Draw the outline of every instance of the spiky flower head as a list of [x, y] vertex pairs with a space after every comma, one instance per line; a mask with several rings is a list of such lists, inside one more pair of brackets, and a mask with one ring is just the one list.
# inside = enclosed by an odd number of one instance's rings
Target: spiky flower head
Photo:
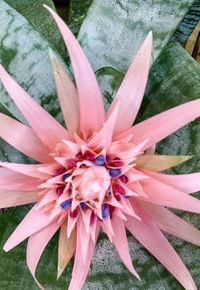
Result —
[[200, 213], [200, 201], [188, 194], [200, 190], [200, 173], [176, 176], [159, 173], [186, 160], [188, 156], [161, 156], [149, 151], [158, 142], [200, 115], [200, 100], [190, 102], [172, 109], [132, 126], [140, 107], [147, 81], [152, 52], [152, 33], [150, 32], [135, 56], [117, 93], [109, 109], [105, 112], [101, 93], [93, 72], [79, 44], [65, 24], [54, 11], [46, 7], [54, 18], [62, 35], [71, 58], [76, 85], [70, 79], [63, 65], [51, 50], [50, 55], [53, 67], [58, 96], [66, 126], [62, 126], [32, 99], [8, 74], [0, 65], [0, 78], [8, 93], [29, 123], [29, 127], [1, 113], [0, 118], [0, 137], [25, 154], [38, 162], [38, 164], [20, 164], [0, 162], [0, 208], [32, 203], [36, 203], [4, 245], [4, 250], [9, 251], [28, 237], [27, 256], [27, 264], [39, 287], [43, 289], [35, 277], [36, 268], [44, 249], [55, 232], [60, 229], [58, 253], [58, 277], [60, 275], [71, 258], [75, 256], [72, 278], [69, 286], [69, 290], [78, 290], [82, 288], [87, 275], [100, 229], [104, 231], [117, 250], [126, 267], [139, 279], [138, 275], [132, 264], [128, 248], [126, 228], [166, 267], [187, 290], [197, 289], [188, 270], [162, 233], [161, 229], [195, 244], [200, 244], [200, 234], [198, 230], [171, 212], [166, 207], [179, 209], [196, 213]]

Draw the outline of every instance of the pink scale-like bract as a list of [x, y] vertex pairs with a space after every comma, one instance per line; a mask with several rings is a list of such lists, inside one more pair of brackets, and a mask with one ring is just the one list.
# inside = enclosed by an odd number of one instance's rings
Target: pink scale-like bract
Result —
[[156, 143], [196, 118], [200, 116], [200, 100], [195, 100], [159, 114], [136, 125], [132, 126], [141, 104], [148, 77], [152, 52], [152, 33], [150, 32], [135, 56], [115, 97], [108, 111], [105, 112], [101, 93], [93, 72], [80, 46], [66, 25], [53, 10], [46, 6], [56, 22], [65, 42], [71, 59], [76, 85], [72, 82], [56, 55], [51, 50], [50, 55], [53, 66], [58, 96], [66, 126], [62, 126], [32, 99], [9, 75], [0, 65], [0, 78], [5, 88], [30, 125], [29, 127], [1, 113], [0, 118], [0, 137], [20, 151], [35, 160], [38, 164], [20, 164], [0, 162], [0, 208], [3, 208], [32, 203], [36, 203], [6, 242], [4, 250], [9, 251], [28, 237], [27, 256], [27, 264], [38, 286], [43, 289], [35, 277], [36, 267], [46, 246], [56, 231], [60, 230], [58, 253], [58, 278], [70, 260], [75, 257], [71, 281], [69, 286], [69, 290], [78, 290], [82, 288], [88, 273], [99, 232], [101, 228], [116, 248], [120, 257], [128, 269], [139, 279], [138, 275], [132, 264], [128, 248], [126, 229], [150, 252], [154, 255], [183, 286], [187, 290], [197, 289], [190, 274], [180, 258], [165, 237], [162, 231], [172, 234], [196, 245], [200, 245], [200, 232], [190, 224], [178, 217], [166, 208], [173, 208], [200, 214], [200, 201], [189, 194], [200, 190], [200, 173], [180, 175], [168, 175], [161, 172], [189, 159], [189, 156], [167, 156], [157, 155], [149, 148], [154, 148]]

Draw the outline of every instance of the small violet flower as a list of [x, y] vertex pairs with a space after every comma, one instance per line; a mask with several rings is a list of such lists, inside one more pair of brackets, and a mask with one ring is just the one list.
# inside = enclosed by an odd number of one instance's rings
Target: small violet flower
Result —
[[132, 126], [141, 104], [147, 81], [151, 61], [152, 47], [152, 33], [149, 34], [135, 56], [109, 109], [105, 112], [101, 93], [93, 72], [78, 42], [65, 24], [53, 10], [46, 6], [56, 22], [69, 52], [76, 82], [76, 87], [54, 53], [50, 53], [55, 75], [58, 97], [66, 125], [65, 129], [30, 97], [0, 65], [0, 78], [5, 88], [30, 125], [29, 127], [5, 115], [0, 112], [0, 137], [20, 151], [39, 163], [37, 164], [21, 164], [0, 162], [0, 208], [16, 206], [31, 203], [35, 204], [6, 242], [4, 250], [9, 251], [28, 237], [27, 256], [27, 264], [39, 287], [43, 289], [35, 277], [36, 267], [45, 248], [52, 236], [60, 229], [58, 252], [58, 278], [70, 260], [74, 256], [74, 265], [69, 290], [80, 290], [87, 276], [100, 229], [104, 231], [117, 250], [120, 257], [130, 272], [139, 279], [139, 276], [133, 266], [129, 253], [126, 233], [126, 229], [150, 252], [162, 263], [187, 290], [197, 289], [189, 272], [162, 232], [166, 232], [200, 246], [200, 232], [191, 225], [166, 208], [173, 208], [200, 214], [200, 201], [189, 194], [200, 190], [200, 173], [180, 175], [168, 175], [161, 172], [190, 158], [186, 156], [163, 156], [146, 154], [155, 144], [194, 119], [200, 116], [200, 100], [192, 101], [154, 116], [136, 125]]

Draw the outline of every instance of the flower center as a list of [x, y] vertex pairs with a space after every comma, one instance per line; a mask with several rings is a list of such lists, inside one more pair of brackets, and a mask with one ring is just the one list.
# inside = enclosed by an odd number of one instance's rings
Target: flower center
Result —
[[56, 209], [58, 206], [63, 210], [63, 214], [68, 214], [72, 217], [77, 217], [78, 213], [86, 214], [90, 211], [91, 217], [96, 216], [100, 219], [104, 219], [108, 217], [112, 218], [112, 214], [116, 206], [117, 207], [121, 207], [119, 203], [123, 203], [123, 199], [127, 199], [129, 196], [126, 191], [126, 184], [129, 182], [128, 177], [125, 172], [125, 164], [121, 159], [113, 155], [97, 153], [89, 149], [84, 152], [86, 153], [79, 152], [71, 159], [65, 158], [65, 153], [60, 160], [57, 160], [61, 165], [55, 172], [52, 177], [43, 184], [42, 183], [42, 188], [50, 188], [52, 186], [56, 193], [56, 198], [50, 194], [50, 202], [53, 198], [55, 203], [50, 203], [49, 208], [51, 207]]
[[78, 175], [76, 178], [75, 176], [74, 180], [76, 184], [76, 180], [78, 177], [79, 181], [77, 187], [75, 188], [76, 190], [79, 194], [82, 199], [87, 202], [88, 201], [96, 201], [103, 202], [104, 199], [108, 189], [109, 189], [110, 183], [110, 176], [108, 172], [105, 167], [101, 166], [91, 166], [93, 167], [85, 168], [83, 173], [80, 180]]

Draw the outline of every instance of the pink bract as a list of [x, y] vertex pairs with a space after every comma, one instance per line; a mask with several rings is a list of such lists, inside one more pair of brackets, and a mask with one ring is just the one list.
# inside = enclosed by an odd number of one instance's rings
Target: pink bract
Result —
[[155, 144], [194, 119], [200, 116], [200, 99], [189, 102], [150, 118], [136, 125], [132, 126], [140, 107], [148, 78], [152, 52], [152, 33], [150, 32], [135, 56], [115, 97], [108, 111], [104, 110], [103, 99], [94, 74], [78, 42], [65, 24], [53, 10], [46, 6], [56, 22], [69, 52], [76, 82], [76, 87], [57, 57], [51, 50], [50, 55], [53, 66], [58, 97], [66, 125], [65, 129], [30, 97], [0, 65], [0, 78], [5, 88], [30, 125], [30, 128], [0, 112], [0, 137], [20, 151], [39, 163], [37, 164], [21, 164], [0, 162], [0, 208], [32, 203], [36, 203], [6, 242], [4, 250], [9, 251], [28, 237], [27, 256], [27, 264], [38, 286], [43, 289], [42, 285], [35, 278], [36, 267], [44, 250], [52, 236], [60, 229], [58, 252], [58, 278], [70, 260], [75, 257], [71, 281], [69, 286], [69, 290], [78, 290], [82, 288], [88, 273], [99, 232], [101, 228], [116, 248], [120, 257], [130, 272], [140, 279], [131, 261], [127, 242], [126, 229], [150, 252], [154, 255], [183, 286], [187, 290], [197, 289], [190, 274], [180, 258], [167, 240], [162, 231], [172, 234], [196, 245], [200, 245], [200, 232], [190, 224], [180, 218], [165, 207], [173, 208], [200, 214], [200, 201], [189, 194], [200, 190], [200, 173], [180, 175], [168, 175], [160, 172], [188, 160], [189, 156], [161, 156], [149, 153], [149, 148], [154, 148]]

